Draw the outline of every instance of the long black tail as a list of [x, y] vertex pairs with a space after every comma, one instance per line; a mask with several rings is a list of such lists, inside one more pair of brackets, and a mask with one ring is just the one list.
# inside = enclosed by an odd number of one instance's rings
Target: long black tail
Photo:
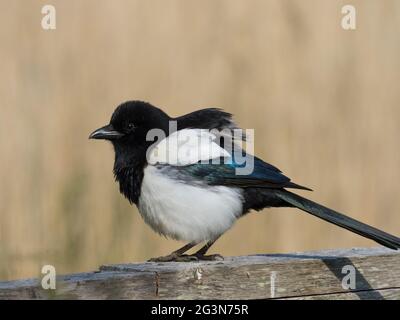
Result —
[[400, 248], [400, 238], [394, 236], [342, 214], [298, 195], [285, 190], [276, 190], [276, 195], [283, 200], [292, 206], [296, 207], [317, 217], [353, 232], [365, 237], [371, 239], [384, 246], [396, 250]]

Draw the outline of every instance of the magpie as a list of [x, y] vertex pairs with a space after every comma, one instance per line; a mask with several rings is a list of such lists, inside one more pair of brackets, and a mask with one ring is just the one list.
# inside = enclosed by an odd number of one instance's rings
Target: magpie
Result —
[[[91, 133], [88, 139], [103, 139], [111, 142], [115, 152], [113, 172], [120, 191], [131, 203], [136, 205], [144, 221], [155, 231], [164, 236], [186, 242], [186, 245], [168, 255], [151, 259], [158, 262], [175, 261], [214, 260], [224, 259], [219, 255], [205, 255], [212, 244], [240, 218], [252, 210], [258, 211], [270, 207], [294, 207], [338, 226], [375, 241], [384, 246], [396, 250], [400, 248], [400, 238], [387, 233], [293, 193], [286, 189], [297, 189], [312, 190], [293, 182], [276, 167], [244, 151], [237, 141], [246, 139], [243, 135], [238, 139], [233, 133], [238, 128], [234, 122], [231, 114], [216, 108], [203, 109], [175, 118], [170, 117], [160, 109], [146, 102], [140, 101], [127, 101], [116, 108], [109, 123]], [[238, 174], [237, 170], [244, 166], [234, 157], [238, 150], [252, 163], [252, 170], [245, 174]], [[200, 243], [206, 243], [195, 254], [184, 254], [189, 250]], [[171, 123], [175, 123], [175, 130], [171, 130]], [[155, 131], [164, 135], [154, 135]]]

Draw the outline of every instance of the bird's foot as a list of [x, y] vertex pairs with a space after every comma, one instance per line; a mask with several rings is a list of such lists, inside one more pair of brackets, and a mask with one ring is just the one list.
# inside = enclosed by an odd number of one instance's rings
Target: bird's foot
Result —
[[149, 259], [148, 261], [151, 262], [186, 262], [197, 261], [198, 259], [196, 256], [192, 255], [179, 255], [175, 253], [172, 253], [166, 256], [163, 256]]
[[209, 255], [197, 254], [196, 253], [191, 255], [177, 255], [176, 253], [172, 253], [168, 255], [149, 259], [148, 261], [151, 262], [183, 262], [204, 261], [220, 261], [224, 260], [223, 256], [222, 256], [218, 254]]

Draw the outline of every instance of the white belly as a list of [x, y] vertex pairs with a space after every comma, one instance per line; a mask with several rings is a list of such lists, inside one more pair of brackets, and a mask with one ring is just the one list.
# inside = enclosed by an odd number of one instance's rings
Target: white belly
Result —
[[230, 228], [242, 213], [242, 195], [241, 190], [222, 186], [204, 187], [185, 184], [160, 173], [156, 167], [148, 165], [145, 169], [138, 206], [141, 214], [146, 223], [150, 225], [155, 231], [161, 234], [178, 240], [193, 241], [200, 242], [214, 239]]

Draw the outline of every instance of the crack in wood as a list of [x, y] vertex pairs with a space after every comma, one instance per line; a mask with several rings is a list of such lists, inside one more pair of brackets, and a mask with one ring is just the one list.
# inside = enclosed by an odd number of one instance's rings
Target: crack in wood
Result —
[[159, 295], [159, 291], [160, 279], [158, 272], [155, 272], [155, 294], [158, 298]]
[[283, 300], [300, 298], [315, 297], [324, 296], [343, 295], [348, 294], [367, 293], [377, 291], [385, 291], [396, 290], [400, 290], [400, 287], [388, 287], [384, 288], [379, 288], [373, 289], [359, 290], [339, 291], [326, 293], [322, 293], [318, 294], [319, 293], [313, 294], [298, 295], [288, 296], [282, 296], [278, 298], [268, 298], [265, 300]]

